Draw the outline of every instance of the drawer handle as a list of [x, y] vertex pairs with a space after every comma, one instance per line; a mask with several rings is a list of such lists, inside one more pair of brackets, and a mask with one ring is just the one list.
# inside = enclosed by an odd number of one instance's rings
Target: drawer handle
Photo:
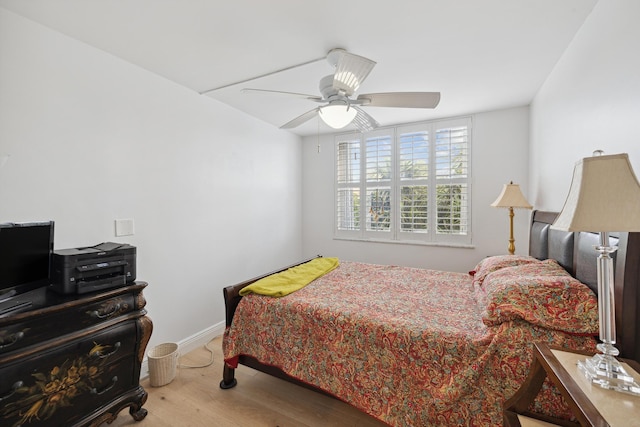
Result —
[[[4, 340], [0, 341], [0, 349], [1, 349], [12, 346], [13, 345], [24, 337], [24, 333], [21, 331], [10, 335], [9, 335], [6, 341]], [[7, 344], [4, 343], [7, 342]]]
[[104, 387], [103, 389], [99, 390], [95, 388], [91, 388], [90, 390], [90, 394], [97, 395], [101, 395], [107, 392], [113, 388], [117, 382], [119, 377], [115, 376], [111, 379], [111, 383]]
[[113, 351], [112, 351], [108, 353], [103, 353], [103, 349], [105, 349], [109, 346], [104, 347], [106, 346], [97, 345], [89, 352], [90, 356], [99, 358], [104, 359], [109, 357], [117, 352], [121, 346], [121, 342], [116, 342], [113, 346]]
[[120, 309], [122, 304], [118, 303], [116, 305], [112, 307], [111, 311], [103, 313], [102, 313], [98, 310], [96, 310], [88, 312], [88, 313], [91, 317], [96, 318], [102, 319], [110, 317], [117, 313]]
[[12, 389], [7, 395], [0, 397], [0, 402], [9, 398], [14, 395], [19, 388], [23, 387], [24, 383], [22, 381], [18, 381], [13, 384]]

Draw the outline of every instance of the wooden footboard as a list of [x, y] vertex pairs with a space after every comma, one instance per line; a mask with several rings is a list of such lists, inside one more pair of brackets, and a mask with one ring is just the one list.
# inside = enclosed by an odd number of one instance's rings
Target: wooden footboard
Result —
[[[320, 255], [285, 267], [231, 286], [225, 287], [223, 291], [225, 302], [226, 328], [232, 324], [236, 309], [241, 299], [240, 290], [249, 285], [267, 276], [284, 271], [288, 269], [322, 256]], [[240, 356], [239, 363], [252, 368], [266, 373], [318, 391], [319, 389], [296, 380], [277, 368], [260, 363], [257, 359], [247, 356]], [[219, 385], [223, 389], [228, 389], [234, 387], [237, 383], [235, 376], [235, 369], [224, 364], [223, 373], [223, 378]]]

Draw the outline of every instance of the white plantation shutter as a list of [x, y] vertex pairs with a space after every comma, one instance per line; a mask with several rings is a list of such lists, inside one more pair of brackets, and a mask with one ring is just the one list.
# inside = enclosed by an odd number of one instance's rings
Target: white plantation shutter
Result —
[[456, 240], [455, 236], [467, 236], [469, 232], [469, 158], [469, 143], [470, 125], [458, 121], [438, 124], [435, 141], [436, 193], [436, 227], [435, 232], [438, 234], [452, 236], [443, 240]]
[[365, 210], [365, 231], [374, 236], [381, 233], [389, 234], [391, 230], [391, 187], [393, 172], [393, 152], [392, 135], [387, 131], [369, 132], [364, 140], [366, 149], [365, 166], [366, 173], [365, 182], [366, 201]]
[[471, 176], [470, 170], [471, 118], [419, 123], [378, 130], [356, 137], [352, 134], [337, 137], [336, 176], [336, 237], [386, 240], [404, 242], [422, 242], [456, 244], [471, 244], [470, 206]]
[[398, 153], [399, 167], [399, 190], [400, 232], [413, 233], [427, 233], [429, 229], [428, 202], [428, 183], [430, 154], [429, 139], [429, 131], [422, 128], [417, 128], [413, 130], [405, 128], [399, 135], [399, 149]]
[[337, 161], [336, 170], [337, 174], [336, 215], [337, 230], [345, 232], [358, 232], [360, 228], [359, 206], [360, 200], [360, 165], [361, 161], [360, 150], [360, 139], [355, 140], [341, 140], [337, 146]]

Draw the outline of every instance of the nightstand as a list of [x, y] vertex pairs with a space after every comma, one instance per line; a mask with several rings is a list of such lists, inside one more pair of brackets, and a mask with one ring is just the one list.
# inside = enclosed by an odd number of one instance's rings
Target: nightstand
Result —
[[[590, 355], [581, 353], [549, 347], [545, 344], [536, 342], [534, 352], [535, 356], [529, 376], [515, 395], [504, 404], [504, 427], [517, 427], [559, 425], [567, 426], [628, 427], [640, 427], [640, 397], [603, 389], [590, 383], [578, 370], [576, 363]], [[573, 423], [562, 420], [553, 419], [529, 412], [528, 408], [539, 392], [546, 377], [550, 378], [562, 395], [578, 422]], [[636, 378], [640, 380], [640, 364], [619, 358]]]

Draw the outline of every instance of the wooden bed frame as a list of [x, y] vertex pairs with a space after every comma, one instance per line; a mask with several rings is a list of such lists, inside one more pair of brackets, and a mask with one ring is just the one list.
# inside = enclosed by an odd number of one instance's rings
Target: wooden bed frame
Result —
[[[640, 302], [640, 233], [611, 234], [611, 245], [619, 247], [614, 256], [615, 264], [615, 288], [617, 343], [616, 347], [620, 350], [622, 357], [640, 362], [640, 317], [638, 310]], [[543, 211], [534, 211], [532, 217], [529, 254], [539, 259], [551, 258], [556, 260], [571, 274], [587, 285], [597, 293], [597, 254], [594, 248], [598, 243], [598, 234], [582, 232], [575, 233], [552, 230], [550, 228], [558, 213]], [[227, 328], [231, 325], [235, 311], [241, 299], [239, 291], [246, 286], [268, 275], [279, 272], [296, 265], [295, 264], [223, 289], [225, 301]], [[253, 357], [241, 355], [238, 363], [268, 374], [325, 394], [323, 390], [298, 380], [288, 375], [278, 368], [263, 364]], [[226, 389], [234, 387], [237, 383], [234, 375], [236, 371], [225, 364], [220, 388]]]

